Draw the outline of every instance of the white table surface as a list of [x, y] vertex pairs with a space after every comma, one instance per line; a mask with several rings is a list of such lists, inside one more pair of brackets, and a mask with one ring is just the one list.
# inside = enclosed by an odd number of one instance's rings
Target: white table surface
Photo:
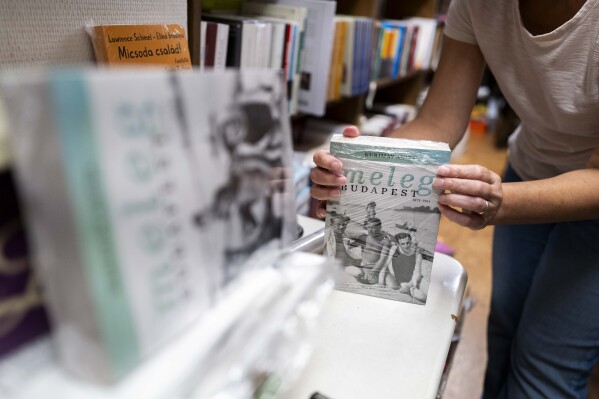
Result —
[[[303, 373], [287, 397], [294, 399], [308, 399], [315, 391], [331, 399], [400, 398], [434, 398], [436, 395], [459, 312], [467, 279], [467, 275], [462, 265], [453, 258], [436, 252], [434, 259], [427, 303], [423, 306], [338, 291], [334, 291], [322, 312], [320, 330], [316, 335], [314, 352]], [[299, 218], [299, 223], [306, 223], [313, 229], [324, 225], [322, 221]]]
[[[313, 353], [301, 376], [284, 398], [308, 399], [315, 391], [334, 399], [371, 398], [431, 398], [435, 396], [455, 325], [452, 315], [458, 315], [467, 277], [463, 267], [453, 258], [437, 253], [434, 260], [427, 304], [423, 306], [336, 291], [328, 299], [322, 313]], [[175, 399], [182, 384], [189, 376], [189, 370], [194, 370], [194, 361], [205, 349], [199, 337], [209, 333], [205, 326], [215, 324], [207, 319], [188, 330], [166, 350], [147, 362], [119, 385], [109, 388], [93, 386], [73, 379], [55, 365], [48, 338], [0, 362], [0, 398], [21, 399], [53, 398], [70, 399], [164, 398]], [[298, 217], [306, 235], [321, 229], [325, 225], [321, 220]], [[257, 291], [261, 287], [252, 285]]]

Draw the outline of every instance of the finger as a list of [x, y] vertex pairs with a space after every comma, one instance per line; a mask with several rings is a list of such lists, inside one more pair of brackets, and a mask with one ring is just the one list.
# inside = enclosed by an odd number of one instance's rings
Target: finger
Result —
[[448, 206], [442, 204], [438, 204], [438, 207], [441, 212], [441, 214], [451, 221], [459, 225], [469, 228], [473, 230], [479, 230], [483, 228], [484, 224], [480, 215], [469, 213], [463, 213], [456, 210]]
[[325, 150], [319, 150], [314, 154], [313, 159], [314, 163], [318, 166], [332, 171], [342, 173], [342, 164], [340, 160], [335, 157], [331, 155]]
[[492, 203], [490, 203], [483, 198], [471, 196], [452, 193], [447, 193], [439, 195], [438, 202], [439, 203], [455, 208], [459, 208], [479, 214], [487, 212]]
[[317, 207], [316, 212], [316, 216], [320, 218], [324, 218], [326, 215], [326, 201], [319, 201]]
[[360, 133], [357, 127], [353, 126], [346, 126], [343, 131], [343, 135], [346, 137], [357, 137], [361, 134]]
[[471, 196], [480, 197], [487, 199], [495, 199], [496, 197], [493, 192], [493, 186], [485, 182], [478, 180], [470, 180], [458, 178], [438, 178], [438, 177], [433, 180], [433, 187], [443, 190], [448, 190], [454, 193], [458, 193]]
[[322, 201], [322, 200], [335, 199], [340, 196], [340, 190], [335, 187], [331, 187], [316, 185], [311, 187], [310, 193], [312, 197]]
[[486, 168], [479, 165], [443, 165], [438, 168], [437, 176], [443, 177], [456, 178], [472, 180], [479, 180], [491, 184], [495, 183], [499, 179], [498, 175]]
[[314, 183], [325, 186], [338, 186], [342, 185], [347, 184], [347, 180], [345, 176], [336, 174], [322, 168], [318, 167], [311, 170], [310, 177]]

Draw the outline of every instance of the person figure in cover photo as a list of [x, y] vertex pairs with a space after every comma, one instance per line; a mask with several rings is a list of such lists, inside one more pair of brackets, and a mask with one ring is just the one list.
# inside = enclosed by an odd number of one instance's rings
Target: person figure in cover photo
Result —
[[369, 285], [378, 284], [379, 278], [378, 273], [381, 270], [376, 268], [383, 254], [383, 250], [387, 248], [389, 239], [387, 234], [382, 231], [382, 221], [375, 217], [368, 220], [366, 224], [367, 232], [356, 238], [355, 241], [361, 248], [362, 258], [359, 266], [350, 266], [345, 268], [346, 272], [356, 278], [358, 282]]
[[[442, 165], [432, 185], [439, 190], [438, 207], [442, 215], [454, 223], [476, 231], [494, 224], [491, 303], [487, 331], [487, 364], [482, 398], [586, 398], [588, 380], [599, 359], [599, 200], [599, 6], [599, 0], [550, 1], [546, 0], [452, 0], [447, 16], [440, 60], [427, 96], [416, 118], [389, 135], [395, 137], [447, 142], [453, 149], [464, 136], [486, 64], [492, 73], [507, 101], [522, 121], [509, 140], [508, 163], [503, 178], [482, 165]], [[312, 196], [323, 201], [336, 198], [339, 186], [346, 184], [342, 174], [343, 163], [323, 150], [313, 156], [317, 167], [312, 174]], [[343, 131], [349, 138], [360, 134], [354, 126]], [[324, 217], [324, 210], [319, 209], [316, 214]]]
[[384, 250], [385, 255], [381, 260], [382, 266], [378, 266], [381, 270], [379, 278], [379, 284], [395, 289], [399, 289], [400, 293], [408, 294], [414, 298], [420, 301], [426, 302], [430, 280], [431, 269], [428, 265], [428, 270], [424, 270], [426, 264], [431, 264], [423, 261], [422, 254], [413, 239], [411, 234], [404, 232], [400, 232], [393, 237], [389, 242], [389, 248]]
[[326, 249], [328, 255], [337, 259], [339, 259], [343, 267], [350, 266], [359, 266], [361, 262], [361, 258], [351, 253], [356, 248], [357, 244], [355, 240], [350, 237], [346, 230], [347, 227], [351, 220], [348, 216], [339, 214], [333, 210], [330, 215], [331, 228], [327, 237], [325, 237]]
[[228, 244], [226, 249], [227, 281], [235, 275], [237, 263], [244, 260], [258, 248], [268, 242], [281, 236], [283, 227], [282, 215], [275, 213], [276, 203], [281, 197], [275, 194], [284, 192], [285, 173], [282, 125], [278, 110], [281, 105], [283, 94], [275, 91], [273, 86], [265, 85], [255, 85], [250, 89], [245, 88], [240, 75], [236, 88], [235, 101], [212, 117], [212, 139], [215, 157], [224, 152], [229, 161], [228, 180], [218, 190], [210, 207], [196, 216], [196, 223], [200, 225], [211, 222], [215, 219], [225, 220], [228, 226]]
[[364, 222], [364, 228], [367, 229], [368, 222], [376, 217], [376, 202], [372, 201], [366, 205], [366, 216]]

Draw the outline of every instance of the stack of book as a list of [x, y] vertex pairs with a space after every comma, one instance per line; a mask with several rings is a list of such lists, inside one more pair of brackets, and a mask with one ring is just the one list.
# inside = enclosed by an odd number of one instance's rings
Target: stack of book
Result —
[[318, 115], [324, 114], [326, 102], [326, 88], [333, 37], [333, 20], [336, 3], [322, 0], [288, 0], [275, 2], [267, 0], [242, 2], [237, 14], [223, 13], [216, 10], [207, 10], [203, 16], [200, 50], [201, 68], [222, 68], [226, 67], [281, 69], [285, 71], [290, 115], [300, 112]]

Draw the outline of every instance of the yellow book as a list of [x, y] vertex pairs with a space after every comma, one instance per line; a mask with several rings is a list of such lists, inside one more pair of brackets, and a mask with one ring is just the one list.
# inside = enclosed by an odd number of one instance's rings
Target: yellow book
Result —
[[168, 24], [166, 25], [117, 25], [95, 26], [90, 29], [90, 33], [97, 63], [109, 66], [140, 65], [158, 67], [169, 69], [191, 69], [191, 65], [187, 39], [184, 28], [178, 24]]
[[344, 20], [340, 22], [340, 45], [338, 50], [339, 52], [335, 68], [337, 68], [336, 78], [335, 81], [334, 98], [337, 99], [341, 97], [341, 86], [343, 78], [343, 58], [345, 53], [346, 39], [347, 31], [349, 23]]

